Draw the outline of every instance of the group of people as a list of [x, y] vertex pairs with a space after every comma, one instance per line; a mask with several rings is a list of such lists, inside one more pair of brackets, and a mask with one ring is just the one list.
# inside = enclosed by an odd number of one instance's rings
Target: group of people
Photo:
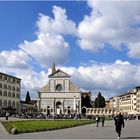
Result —
[[[120, 139], [122, 128], [124, 128], [125, 124], [124, 123], [124, 118], [122, 113], [120, 112], [115, 115], [117, 116], [114, 116], [115, 128], [116, 132], [118, 135], [118, 139]], [[101, 116], [97, 115], [96, 120], [96, 127], [100, 126], [99, 125], [99, 122], [102, 122], [102, 127], [104, 127], [105, 117], [104, 115], [100, 117]]]
[[100, 120], [102, 123], [102, 127], [104, 127], [105, 117], [103, 114], [101, 117], [98, 115], [97, 114], [96, 121], [96, 125], [98, 128]]

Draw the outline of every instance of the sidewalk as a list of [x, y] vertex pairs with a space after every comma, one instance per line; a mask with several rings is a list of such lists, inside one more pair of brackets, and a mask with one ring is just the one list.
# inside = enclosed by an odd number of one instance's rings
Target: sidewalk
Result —
[[[117, 139], [117, 135], [115, 131], [114, 121], [106, 121], [105, 123], [105, 127], [101, 127], [101, 124], [99, 124], [99, 127], [96, 127], [96, 124], [92, 124], [76, 127], [64, 129], [49, 131], [41, 132], [29, 133], [14, 135], [7, 134], [5, 133], [2, 135], [1, 135], [3, 132], [0, 132], [0, 138], [3, 139], [56, 139], [54, 140], [59, 139]], [[122, 134], [121, 139], [140, 139], [140, 120], [127, 120], [129, 121], [125, 121], [125, 127], [122, 131]], [[1, 127], [0, 126], [0, 131], [1, 131]]]

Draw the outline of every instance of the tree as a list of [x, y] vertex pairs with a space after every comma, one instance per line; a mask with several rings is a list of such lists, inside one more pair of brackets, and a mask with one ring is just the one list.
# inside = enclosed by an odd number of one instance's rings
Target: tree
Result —
[[83, 106], [87, 107], [91, 107], [92, 105], [91, 104], [91, 100], [89, 95], [84, 95], [86, 96], [82, 96], [82, 108]]
[[99, 91], [97, 98], [96, 96], [95, 101], [95, 107], [98, 108], [102, 108], [106, 106], [105, 99], [101, 94]]
[[30, 96], [29, 91], [27, 91], [26, 98], [25, 99], [26, 103], [30, 102], [31, 100]]

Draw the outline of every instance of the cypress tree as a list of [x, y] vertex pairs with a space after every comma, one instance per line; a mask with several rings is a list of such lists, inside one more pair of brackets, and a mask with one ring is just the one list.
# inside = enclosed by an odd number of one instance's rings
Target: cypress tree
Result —
[[25, 102], [27, 103], [31, 101], [30, 95], [28, 90], [26, 95]]

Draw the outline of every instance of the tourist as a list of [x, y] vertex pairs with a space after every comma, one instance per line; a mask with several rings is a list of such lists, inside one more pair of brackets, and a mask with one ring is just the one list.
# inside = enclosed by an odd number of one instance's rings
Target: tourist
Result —
[[5, 115], [6, 120], [8, 120], [9, 114], [7, 111]]
[[99, 126], [100, 118], [97, 114], [96, 121], [96, 127], [98, 127]]
[[124, 128], [124, 119], [122, 113], [121, 112], [117, 115], [116, 116], [114, 119], [116, 128], [117, 135], [118, 133], [118, 139], [120, 139], [122, 127]]
[[105, 118], [104, 113], [102, 117], [101, 116], [102, 127], [104, 127]]

